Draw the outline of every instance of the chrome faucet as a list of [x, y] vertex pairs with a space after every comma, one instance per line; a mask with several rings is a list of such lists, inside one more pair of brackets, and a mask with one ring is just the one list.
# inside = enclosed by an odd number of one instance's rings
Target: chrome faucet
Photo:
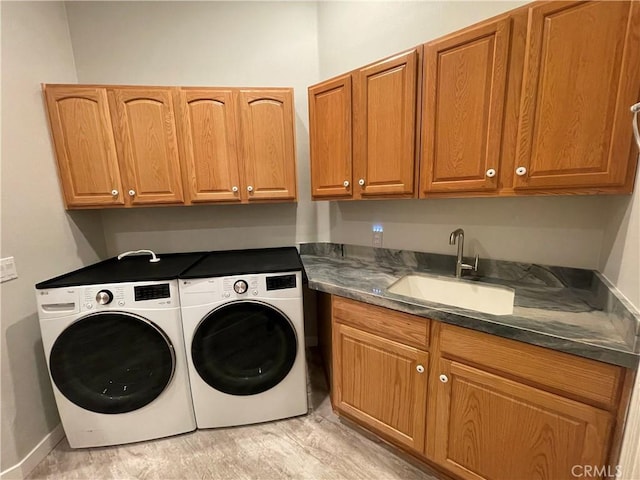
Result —
[[458, 228], [451, 233], [449, 241], [449, 245], [457, 245], [457, 249], [456, 270], [456, 278], [461, 278], [463, 271], [470, 271], [477, 272], [478, 266], [479, 257], [476, 253], [474, 265], [471, 265], [463, 263], [464, 234], [464, 229]]

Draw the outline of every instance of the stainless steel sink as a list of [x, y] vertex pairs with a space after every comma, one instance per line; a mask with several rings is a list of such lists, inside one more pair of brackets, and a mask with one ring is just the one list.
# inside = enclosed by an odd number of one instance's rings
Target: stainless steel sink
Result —
[[388, 292], [425, 301], [443, 304], [467, 309], [495, 315], [509, 315], [513, 313], [514, 297], [514, 290], [507, 287], [483, 284], [477, 282], [414, 274], [410, 274], [401, 278], [389, 287]]

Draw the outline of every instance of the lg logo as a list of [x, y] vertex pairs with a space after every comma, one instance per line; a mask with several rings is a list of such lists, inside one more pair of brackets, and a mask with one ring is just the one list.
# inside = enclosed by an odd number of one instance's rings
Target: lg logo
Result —
[[622, 469], [620, 465], [615, 466], [605, 465], [600, 466], [594, 465], [574, 465], [571, 470], [572, 475], [577, 478], [619, 478], [622, 474]]

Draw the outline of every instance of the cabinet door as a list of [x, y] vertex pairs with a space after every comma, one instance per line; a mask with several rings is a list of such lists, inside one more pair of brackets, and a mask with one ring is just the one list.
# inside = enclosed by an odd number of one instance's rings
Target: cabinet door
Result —
[[181, 177], [171, 90], [166, 88], [119, 88], [110, 90], [111, 113], [116, 133], [116, 140], [123, 160], [125, 184], [129, 204], [135, 205], [183, 203], [183, 197]]
[[354, 180], [359, 184], [354, 187], [355, 197], [378, 196], [412, 196], [414, 192], [415, 173], [416, 107], [417, 98], [418, 56], [417, 49], [407, 53], [399, 55], [359, 70], [356, 74], [354, 116], [354, 157], [356, 174]]
[[421, 181], [421, 197], [426, 192], [488, 191], [497, 189], [505, 89], [509, 47], [510, 18], [504, 17], [481, 26], [459, 32], [439, 40], [426, 44], [424, 51]]
[[427, 452], [434, 461], [464, 479], [547, 479], [551, 480], [572, 479], [572, 467], [576, 465], [602, 466], [605, 462], [612, 421], [608, 412], [446, 359], [439, 359], [439, 370], [433, 372], [431, 392], [435, 392], [433, 432], [429, 436]]
[[120, 205], [124, 204], [121, 180], [108, 105], [106, 90], [101, 88], [60, 85], [45, 85], [45, 94], [65, 203], [67, 208], [89, 206]]
[[195, 89], [185, 88], [175, 92], [178, 130], [179, 134], [185, 191], [190, 202], [241, 201], [240, 171], [238, 162], [236, 106], [233, 91], [229, 89]]
[[351, 75], [349, 74], [322, 83], [309, 88], [308, 94], [309, 100], [309, 123], [312, 195], [314, 198], [343, 197], [351, 196], [353, 180], [352, 169], [352, 106]]
[[293, 89], [242, 89], [240, 93], [242, 152], [248, 200], [296, 200], [296, 179], [295, 146], [293, 107]]
[[637, 151], [631, 151], [632, 139], [629, 106], [638, 101], [640, 73], [637, 62], [640, 57], [640, 4], [636, 2], [571, 2], [540, 3], [529, 10], [527, 41], [518, 131], [514, 189], [539, 188], [590, 187], [621, 185], [625, 182], [630, 161], [635, 162]]
[[417, 451], [422, 452], [424, 444], [428, 356], [426, 352], [355, 329], [339, 323], [333, 323], [333, 347], [334, 351], [333, 368], [333, 399], [335, 407], [340, 411], [379, 432], [386, 435], [398, 443]]

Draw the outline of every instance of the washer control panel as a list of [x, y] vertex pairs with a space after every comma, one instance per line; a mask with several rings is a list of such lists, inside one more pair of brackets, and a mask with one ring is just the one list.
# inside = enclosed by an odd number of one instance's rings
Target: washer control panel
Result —
[[175, 279], [174, 281], [164, 282], [125, 283], [91, 286], [81, 288], [81, 310], [88, 311], [110, 309], [114, 310], [142, 308], [146, 309], [179, 307], [179, 302]]

